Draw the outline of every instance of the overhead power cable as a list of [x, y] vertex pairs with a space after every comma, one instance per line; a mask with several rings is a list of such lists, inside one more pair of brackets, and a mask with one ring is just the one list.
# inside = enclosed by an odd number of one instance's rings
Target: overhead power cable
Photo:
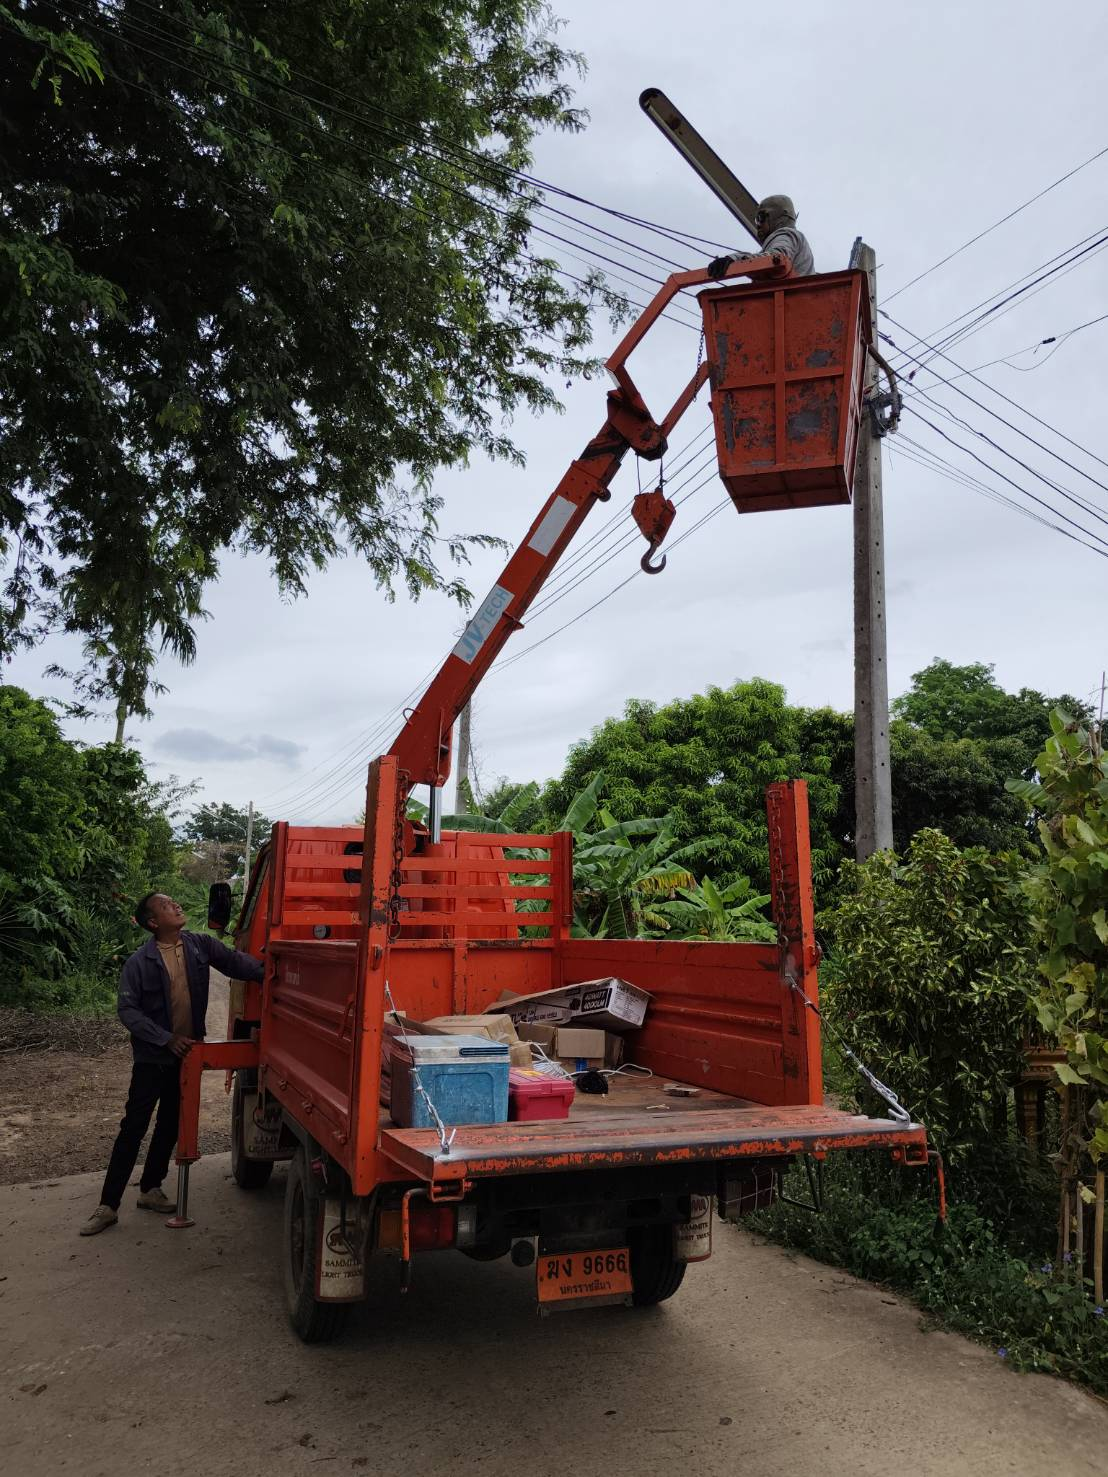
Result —
[[1108, 144], [1050, 183], [1016, 207], [973, 236], [935, 263], [886, 296], [884, 302], [889, 302], [943, 266], [1009, 221], [1080, 172], [1108, 154]]
[[935, 341], [946, 335], [948, 330], [957, 331], [973, 316], [996, 302], [1024, 284], [1032, 285], [1031, 280], [1042, 281], [1045, 273], [1104, 234], [1108, 227], [1102, 226], [1077, 241], [1070, 244], [985, 297], [929, 331], [928, 337]]
[[[1090, 533], [1067, 515], [1062, 514], [1047, 501], [1022, 486], [979, 455], [972, 448], [967, 447], [945, 432], [917, 408], [910, 405], [906, 407], [939, 436], [1011, 486], [1023, 496], [1030, 499], [1083, 533]], [[1057, 527], [1057, 531], [1090, 549], [1103, 557], [1108, 558], [1108, 548], [1101, 548], [1067, 529]], [[1089, 536], [1095, 538], [1095, 533]]]
[[[1053, 450], [1041, 441], [971, 394], [961, 385], [951, 383], [950, 387], [957, 394], [1007, 427], [1042, 451], [1108, 493], [1108, 484], [1081, 468], [1059, 452]], [[1003, 395], [985, 381], [979, 380], [975, 373], [970, 373], [969, 377], [987, 389], [1007, 400], [1011, 398]], [[890, 315], [886, 315], [889, 322], [906, 333], [913, 333], [911, 330]], [[937, 351], [938, 355], [958, 369], [964, 368], [943, 351]], [[880, 337], [891, 344], [894, 348], [899, 348], [887, 334], [881, 333]], [[1012, 402], [1025, 414], [1032, 416], [1030, 412], [1016, 402]], [[904, 350], [899, 350], [910, 359], [916, 359], [916, 356]], [[1087, 452], [1091, 457], [1094, 453]]]
[[[998, 365], [1004, 365], [1018, 372], [1030, 373], [1041, 367], [1077, 333], [1108, 320], [1108, 314], [1103, 314], [1066, 330], [1040, 338], [1022, 348], [1011, 350], [1000, 356], [970, 368], [962, 369], [954, 375], [941, 376], [927, 364], [927, 369], [936, 379], [936, 383], [929, 387], [934, 389]], [[1046, 346], [1053, 346], [1050, 353], [1033, 365], [1025, 366], [1014, 365], [1011, 360]]]
[[[149, 21], [127, 14], [127, 25], [147, 38], [169, 45], [236, 74], [241, 75], [326, 113], [361, 124], [435, 162], [445, 163], [481, 183], [503, 190], [505, 179], [514, 179], [531, 191], [579, 202], [585, 207], [662, 236], [689, 250], [693, 242], [715, 247], [720, 244], [609, 207], [513, 167], [484, 153], [445, 140], [429, 125], [409, 119], [347, 91], [289, 68], [290, 75], [303, 77], [309, 85], [353, 105], [349, 107], [312, 94], [246, 64], [233, 62], [216, 54], [212, 47], [198, 45], [196, 37], [203, 34], [212, 45], [230, 49], [257, 63], [257, 54], [244, 44], [229, 37], [215, 37], [191, 27], [142, 0], [130, 0], [148, 13]], [[675, 269], [683, 269], [683, 264], [595, 224], [588, 227], [608, 239]], [[530, 207], [585, 226], [578, 218], [545, 200], [534, 200], [533, 193], [525, 198]], [[165, 29], [166, 20], [185, 27], [191, 39], [178, 36]], [[406, 132], [382, 126], [380, 118], [390, 120]], [[175, 60], [160, 56], [171, 65], [183, 65]], [[268, 106], [257, 97], [252, 100]]]
[[922, 445], [901, 433], [897, 435], [897, 445], [894, 451], [894, 460], [902, 458], [941, 478], [978, 494], [986, 499], [1052, 531], [1065, 532], [1036, 511], [999, 492]]
[[[968, 316], [976, 310], [971, 309], [929, 335], [933, 352], [941, 352], [979, 332], [986, 324], [990, 325], [1070, 272], [1085, 264], [1108, 246], [1108, 233], [1102, 229], [1102, 233], [1094, 233], [1095, 239], [1090, 238], [1052, 259], [1036, 277], [1026, 273], [1012, 291], [1005, 290], [984, 301], [988, 304], [974, 317]], [[889, 317], [887, 307], [880, 307], [878, 314]]]
[[[513, 167], [502, 161], [442, 137], [441, 132], [424, 121], [411, 119], [290, 66], [288, 73], [312, 86], [352, 104], [356, 111], [350, 115], [363, 121], [367, 113], [388, 119], [411, 133], [397, 136], [408, 146], [427, 151], [432, 147], [444, 154], [471, 161], [473, 166], [504, 176], [513, 177], [532, 188], [572, 201], [600, 213], [662, 236], [682, 246], [694, 244], [728, 250], [725, 244], [612, 207]], [[209, 50], [195, 45], [196, 29], [186, 22], [168, 14], [146, 0], [130, 0], [151, 15], [148, 27], [179, 46], [186, 45], [208, 60], [220, 61]], [[271, 85], [280, 86], [316, 106], [335, 106], [243, 66], [243, 71]], [[258, 55], [252, 47], [233, 39], [208, 36], [209, 40], [238, 52], [253, 62]], [[193, 40], [186, 43], [154, 23], [169, 21], [185, 30]]]
[[[270, 805], [287, 791], [297, 792], [291, 798], [298, 801], [335, 776], [355, 759], [360, 763], [379, 737], [388, 737], [387, 730], [402, 717], [404, 705], [417, 698], [438, 669], [437, 663], [403, 699], [350, 741], [324, 758], [310, 770], [299, 775], [262, 799], [263, 804]], [[559, 563], [555, 574], [562, 576], [576, 564], [580, 564], [617, 524], [631, 518], [630, 508], [622, 505], [584, 544]], [[711, 424], [693, 436], [672, 454], [678, 457], [713, 430]], [[701, 454], [697, 453], [673, 467], [671, 478], [676, 477]], [[303, 784], [308, 775], [314, 774], [332, 761], [338, 761], [319, 779]], [[553, 582], [544, 588], [544, 594], [550, 594], [554, 588]]]
[[[394, 708], [357, 747], [357, 752], [341, 760], [325, 775], [282, 803], [285, 809], [310, 805], [317, 807], [328, 802], [335, 796], [350, 790], [358, 782], [364, 763], [373, 757], [377, 746], [390, 738], [393, 718], [400, 710]], [[408, 702], [417, 698], [441, 664], [437, 664], [404, 701]], [[714, 471], [678, 502], [684, 502], [714, 479]], [[703, 518], [672, 544], [673, 549], [705, 523]], [[668, 490], [675, 493], [683, 488], [696, 474], [691, 474], [682, 481], [675, 482]], [[624, 547], [639, 540], [637, 529], [624, 543]], [[536, 612], [536, 608], [528, 612], [528, 624]], [[492, 670], [507, 664], [503, 658]], [[563, 596], [558, 595], [546, 604], [553, 604]], [[609, 563], [617, 549], [602, 562]], [[635, 574], [643, 572], [636, 568]]]
[[[410, 175], [420, 183], [453, 195], [476, 209], [489, 211], [504, 219], [511, 219], [512, 209], [444, 180], [423, 175], [414, 165], [384, 155], [346, 134], [341, 134], [254, 95], [250, 103], [324, 138], [329, 144], [347, 147], [387, 167]], [[205, 82], [210, 81], [205, 73], [174, 57], [168, 57], [163, 53], [132, 39], [127, 44], [159, 61], [187, 72]], [[663, 279], [649, 276], [603, 253], [591, 251], [596, 260], [633, 271], [655, 286], [661, 286]], [[581, 245], [545, 227], [532, 223], [532, 229], [550, 239], [572, 247]], [[93, 30], [118, 40], [122, 38], [122, 33], [88, 20], [87, 25]], [[350, 176], [361, 187], [382, 195], [359, 176]], [[173, 103], [152, 89], [145, 89], [164, 103]], [[43, 0], [52, 8], [61, 11], [54, 0]], [[205, 55], [204, 59], [219, 63], [219, 59]], [[128, 85], [137, 85], [124, 78], [118, 78]], [[411, 201], [402, 201], [406, 208], [411, 208]], [[144, 34], [143, 27], [134, 27]], [[396, 198], [385, 193], [385, 198]]]

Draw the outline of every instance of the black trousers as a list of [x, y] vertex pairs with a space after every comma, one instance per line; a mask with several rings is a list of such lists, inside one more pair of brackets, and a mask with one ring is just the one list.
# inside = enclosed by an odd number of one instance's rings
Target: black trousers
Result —
[[143, 1193], [161, 1185], [168, 1171], [170, 1159], [177, 1141], [180, 1103], [180, 1062], [167, 1065], [141, 1062], [134, 1062], [129, 1093], [118, 1136], [115, 1141], [101, 1195], [101, 1203], [118, 1210], [128, 1182], [136, 1164], [141, 1144], [156, 1105], [158, 1111], [139, 1188]]

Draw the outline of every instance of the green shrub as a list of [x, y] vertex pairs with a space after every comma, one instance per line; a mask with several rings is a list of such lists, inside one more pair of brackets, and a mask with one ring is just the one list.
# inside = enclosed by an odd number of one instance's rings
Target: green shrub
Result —
[[843, 863], [844, 892], [820, 920], [835, 942], [822, 977], [823, 1007], [829, 1025], [898, 1096], [954, 1164], [967, 1158], [975, 1146], [991, 1142], [1006, 1117], [1008, 1092], [1021, 1067], [1023, 1039], [1034, 975], [1028, 903], [1018, 885], [1019, 863], [1014, 857], [995, 856], [976, 848], [961, 850], [938, 831], [918, 832], [904, 858], [881, 852], [863, 864]]
[[[776, 1241], [907, 1294], [945, 1326], [992, 1346], [1012, 1367], [1060, 1374], [1108, 1396], [1108, 1317], [1089, 1300], [1087, 1287], [1066, 1268], [1053, 1268], [1049, 1254], [1012, 1255], [995, 1223], [970, 1202], [952, 1202], [945, 1227], [938, 1226], [935, 1203], [922, 1179], [866, 1155], [831, 1159], [825, 1167], [823, 1213], [817, 1216], [783, 1202], [749, 1219], [751, 1227]], [[786, 1182], [789, 1194], [803, 1199], [808, 1187], [803, 1170], [794, 1167]], [[1040, 1245], [1048, 1245], [1053, 1238], [1049, 1226]]]

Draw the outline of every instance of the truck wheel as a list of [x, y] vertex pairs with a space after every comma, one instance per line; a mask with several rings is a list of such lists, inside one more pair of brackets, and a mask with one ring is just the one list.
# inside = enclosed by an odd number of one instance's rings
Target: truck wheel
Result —
[[268, 1185], [272, 1172], [274, 1162], [247, 1158], [243, 1146], [244, 1135], [242, 1117], [243, 1092], [241, 1071], [235, 1073], [231, 1104], [231, 1165], [232, 1175], [237, 1185], [246, 1190], [260, 1189]]
[[295, 1332], [305, 1343], [324, 1343], [336, 1337], [346, 1322], [350, 1304], [320, 1302], [315, 1296], [317, 1261], [321, 1218], [324, 1213], [323, 1199], [310, 1172], [305, 1151], [301, 1146], [290, 1163], [286, 1186], [283, 1225], [283, 1261], [285, 1290], [290, 1321]]
[[633, 1285], [632, 1301], [635, 1306], [653, 1306], [674, 1296], [683, 1281], [687, 1264], [675, 1256], [673, 1227], [668, 1224], [632, 1228], [629, 1235], [630, 1262]]

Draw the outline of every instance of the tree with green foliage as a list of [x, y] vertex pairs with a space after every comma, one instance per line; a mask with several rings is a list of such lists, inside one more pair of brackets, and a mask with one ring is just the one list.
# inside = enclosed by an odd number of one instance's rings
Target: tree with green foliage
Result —
[[85, 638], [84, 692], [111, 697], [119, 714], [143, 713], [158, 649], [191, 659], [204, 591], [229, 548], [266, 554], [286, 594], [344, 550], [363, 558], [381, 587], [468, 595], [454, 564], [484, 535], [441, 534], [433, 477], [479, 450], [497, 459], [522, 459], [503, 426], [514, 413], [556, 405], [552, 382], [586, 368], [591, 304], [621, 305], [598, 280], [562, 282], [554, 263], [533, 254], [529, 221], [540, 194], [525, 176], [536, 131], [581, 127], [566, 79], [580, 64], [539, 0], [342, 0], [329, 6], [298, 0], [267, 8], [232, 0], [35, 3], [0, 2], [0, 87], [4, 142], [0, 168], [0, 343], [4, 365], [0, 409], [0, 652], [60, 626]]
[[[908, 690], [891, 703], [890, 739], [894, 850], [904, 853], [916, 832], [929, 827], [940, 829], [960, 846], [982, 846], [991, 851], [1030, 850], [1031, 838], [1024, 807], [1005, 789], [1008, 778], [1033, 775], [1035, 758], [1049, 734], [1049, 713], [1056, 703], [1075, 711], [1072, 698], [1053, 699], [1029, 687], [1010, 694], [994, 680], [992, 667], [979, 662], [959, 666], [939, 657], [912, 677]], [[854, 853], [854, 737], [852, 716], [829, 709], [798, 710], [800, 752], [825, 754], [838, 789], [838, 804], [828, 823], [844, 857]]]
[[[1065, 1051], [1065, 1060], [1054, 1068], [1067, 1090], [1066, 1134], [1061, 1149], [1063, 1207], [1060, 1251], [1070, 1244], [1067, 1201], [1085, 1176], [1088, 1159], [1097, 1167], [1096, 1191], [1083, 1190], [1087, 1198], [1096, 1200], [1099, 1219], [1104, 1218], [1104, 1163], [1108, 1156], [1108, 766], [1099, 725], [1085, 723], [1059, 710], [1051, 716], [1052, 733], [1036, 762], [1037, 780], [1012, 782], [1013, 792], [1039, 812], [1038, 831], [1045, 855], [1030, 872], [1025, 885], [1034, 909], [1034, 925], [1039, 947], [1039, 988], [1034, 1002], [1040, 1027]], [[1097, 1296], [1104, 1293], [1103, 1270]]]
[[891, 750], [895, 848], [902, 851], [919, 828], [937, 826], [961, 846], [978, 845], [996, 851], [1019, 849], [1029, 852], [1031, 840], [1024, 806], [1005, 788], [1009, 778], [1032, 778], [1036, 758], [1050, 734], [1050, 714], [1055, 705], [1086, 715], [1088, 710], [1069, 696], [1051, 697], [1029, 687], [1010, 694], [995, 681], [992, 664], [972, 663], [960, 666], [939, 658], [914, 675], [909, 689], [891, 704], [890, 744]]
[[173, 869], [171, 793], [148, 782], [138, 753], [113, 744], [86, 748], [65, 739], [49, 706], [15, 687], [0, 687], [0, 880], [0, 999], [8, 1003], [57, 1006], [104, 1002], [121, 960], [135, 899]]
[[572, 746], [563, 775], [543, 790], [543, 807], [553, 815], [597, 772], [606, 774], [606, 804], [618, 820], [644, 815], [671, 815], [676, 841], [699, 844], [698, 865], [724, 885], [747, 876], [759, 892], [769, 891], [769, 855], [764, 793], [769, 783], [804, 777], [809, 787], [814, 873], [825, 881], [833, 875], [842, 854], [828, 824], [839, 802], [827, 754], [814, 747], [802, 754], [799, 709], [788, 706], [781, 686], [758, 678], [662, 705], [639, 700], [628, 702], [623, 718], [606, 720], [588, 739]]
[[[227, 802], [218, 803], [206, 802], [194, 810], [186, 819], [181, 829], [182, 838], [190, 842], [216, 842], [225, 847], [236, 848], [239, 858], [244, 852], [250, 819], [247, 807], [237, 807]], [[253, 845], [257, 845], [260, 839], [267, 838], [272, 828], [272, 822], [260, 812], [255, 811], [252, 824]]]
[[1021, 865], [1014, 856], [994, 856], [979, 848], [960, 849], [938, 830], [921, 830], [902, 858], [885, 851], [860, 864], [845, 862], [843, 895], [820, 919], [835, 941], [821, 975], [824, 1014], [860, 1059], [884, 1081], [955, 1163], [994, 1136], [996, 1117], [1004, 1111], [1010, 1086], [1019, 1074], [1034, 966], [1029, 906], [1018, 885]]

